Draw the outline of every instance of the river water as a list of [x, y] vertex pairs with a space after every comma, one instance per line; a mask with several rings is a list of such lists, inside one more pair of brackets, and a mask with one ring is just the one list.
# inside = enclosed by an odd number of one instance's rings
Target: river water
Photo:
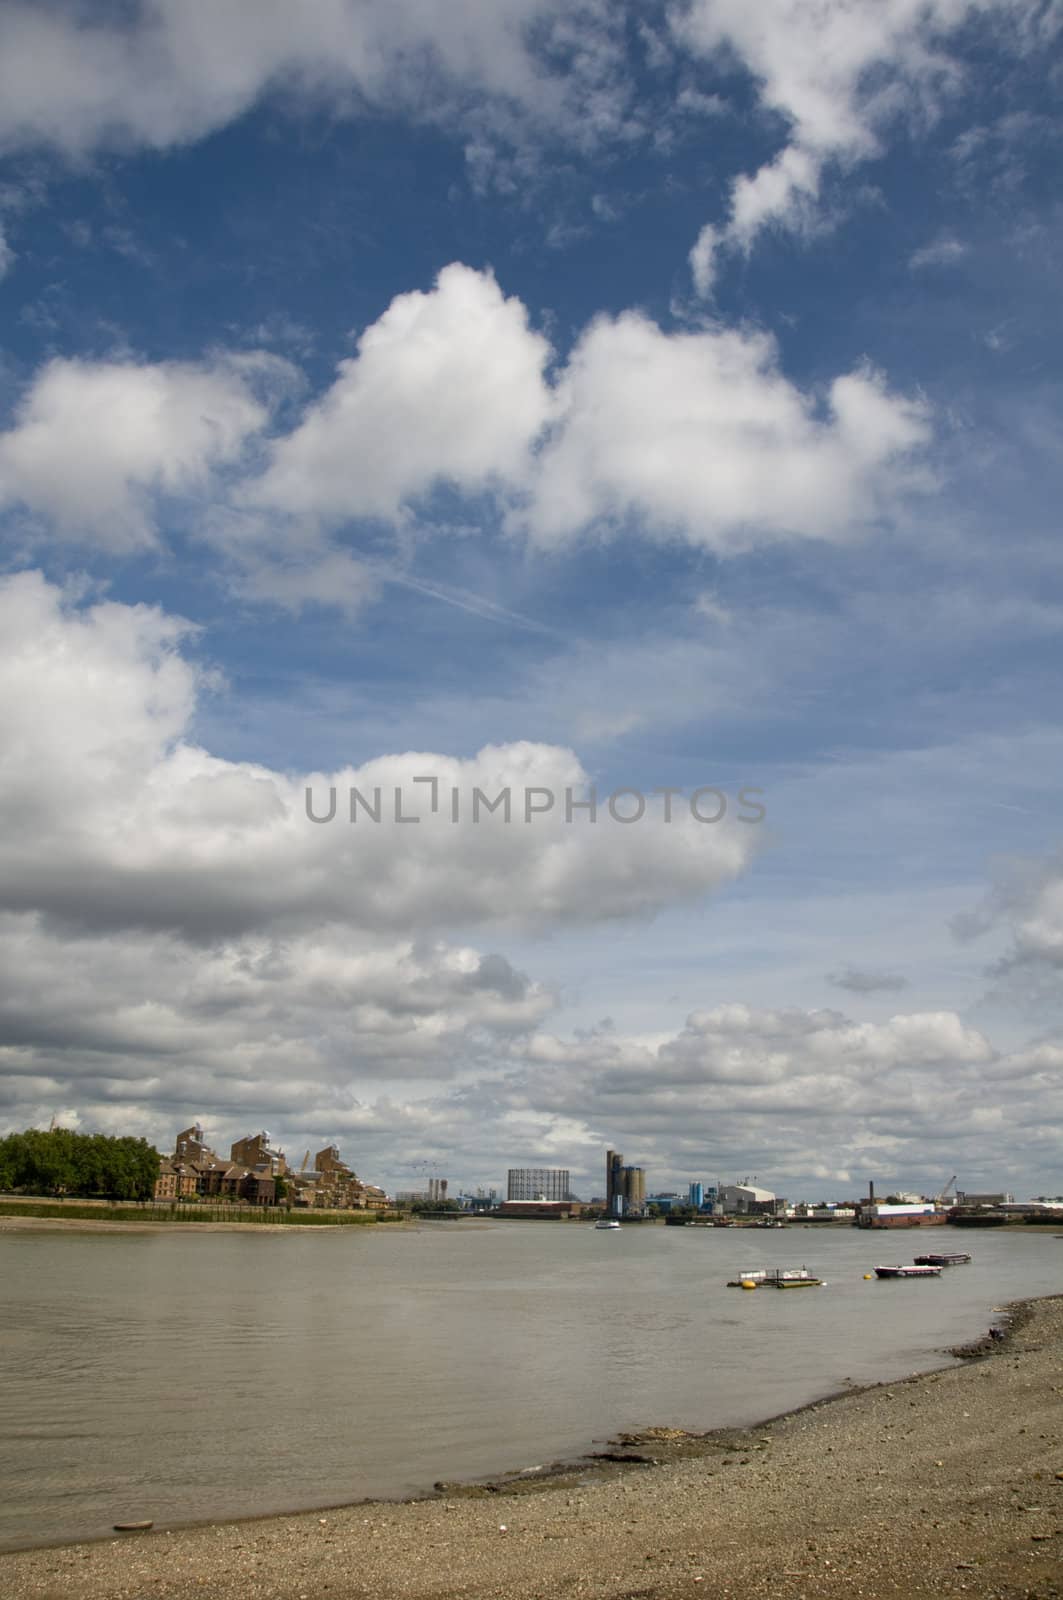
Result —
[[[471, 1222], [401, 1227], [123, 1233], [0, 1233], [0, 1547], [102, 1535], [117, 1521], [153, 1518], [157, 1526], [417, 1493], [441, 1478], [473, 1477], [579, 1454], [618, 1431], [656, 1423], [696, 1428], [750, 1423], [848, 1386], [942, 1365], [942, 1349], [985, 1332], [995, 1306], [1013, 1298], [1063, 1291], [1063, 1245], [1050, 1227], [1039, 1234], [950, 1229], [869, 1234], [850, 1229], [720, 1230], [634, 1226], [607, 1233], [582, 1224]], [[864, 1281], [873, 1263], [910, 1260], [921, 1249], [968, 1249], [975, 1260], [928, 1281]], [[828, 1281], [823, 1290], [741, 1292], [724, 1286], [741, 1268], [804, 1263]]]

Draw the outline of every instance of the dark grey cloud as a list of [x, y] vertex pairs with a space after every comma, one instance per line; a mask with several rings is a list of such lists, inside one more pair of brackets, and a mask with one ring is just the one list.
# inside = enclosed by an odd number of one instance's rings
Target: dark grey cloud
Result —
[[885, 971], [875, 971], [848, 966], [836, 972], [826, 974], [826, 981], [834, 986], [855, 994], [867, 994], [879, 992], [897, 992], [908, 986], [908, 980], [900, 973]]

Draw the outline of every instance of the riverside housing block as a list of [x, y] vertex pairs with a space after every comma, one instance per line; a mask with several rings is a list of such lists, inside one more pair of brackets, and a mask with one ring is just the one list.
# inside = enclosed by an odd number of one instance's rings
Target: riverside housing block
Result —
[[383, 1189], [365, 1182], [342, 1160], [337, 1146], [330, 1144], [316, 1154], [313, 1169], [308, 1172], [309, 1150], [298, 1172], [290, 1169], [284, 1152], [274, 1149], [265, 1129], [233, 1143], [228, 1161], [207, 1144], [202, 1126], [198, 1122], [177, 1134], [173, 1156], [163, 1157], [154, 1195], [157, 1201], [212, 1199], [266, 1206], [277, 1203], [279, 1180], [283, 1180], [284, 1201], [303, 1208], [386, 1210], [389, 1200]]

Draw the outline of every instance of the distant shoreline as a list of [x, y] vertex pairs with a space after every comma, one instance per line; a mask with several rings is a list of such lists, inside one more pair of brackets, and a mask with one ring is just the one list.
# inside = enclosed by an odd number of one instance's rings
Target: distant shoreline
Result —
[[[260, 1218], [249, 1212], [237, 1218], [144, 1216], [135, 1205], [84, 1200], [52, 1203], [45, 1216], [31, 1214], [30, 1207], [47, 1207], [48, 1202], [0, 1199], [0, 1232], [51, 1231], [132, 1233], [175, 1231], [206, 1233], [228, 1231], [285, 1231], [407, 1225], [423, 1220], [445, 1220], [406, 1215], [351, 1212], [297, 1212], [293, 1218]], [[446, 1222], [501, 1220], [522, 1225], [558, 1226], [557, 1221], [534, 1218], [492, 1219], [481, 1214], [472, 1213], [445, 1218]], [[1063, 1240], [1063, 1232], [1054, 1233], [1052, 1224], [1006, 1223], [1003, 1232], [1040, 1235]], [[785, 1224], [788, 1231], [824, 1232], [853, 1227], [852, 1223], [807, 1222], [799, 1220]], [[67, 1204], [71, 1211], [88, 1209], [111, 1210], [111, 1215], [92, 1217], [64, 1214]], [[868, 1237], [878, 1240], [897, 1237], [897, 1230], [868, 1230]], [[754, 1224], [740, 1225], [735, 1229], [721, 1230], [729, 1234], [737, 1231], [758, 1232]], [[650, 1219], [648, 1226], [661, 1226], [664, 1219]], [[905, 1237], [922, 1236], [920, 1230], [911, 1230]], [[567, 1226], [590, 1226], [588, 1222], [576, 1222]], [[125, 1214], [115, 1217], [114, 1210], [120, 1210]]]
[[[82, 1232], [116, 1234], [176, 1233], [203, 1234], [223, 1232], [289, 1234], [308, 1232], [339, 1232], [345, 1227], [363, 1227], [375, 1232], [375, 1226], [369, 1222], [338, 1225], [324, 1221], [308, 1221], [295, 1225], [265, 1222], [207, 1221], [198, 1222], [135, 1220], [99, 1220], [71, 1218], [31, 1217], [14, 1217], [0, 1215], [0, 1234], [37, 1232], [52, 1233]], [[379, 1231], [386, 1232], [389, 1227], [404, 1225], [400, 1223], [383, 1226]]]
[[202, 1214], [191, 1216], [171, 1215], [156, 1205], [150, 1214], [133, 1204], [110, 1206], [107, 1202], [71, 1201], [68, 1210], [64, 1204], [36, 1201], [0, 1200], [0, 1232], [52, 1231], [134, 1233], [158, 1231], [216, 1232], [221, 1231], [293, 1232], [317, 1229], [336, 1231], [343, 1228], [390, 1227], [403, 1224], [406, 1219], [394, 1213], [356, 1212], [300, 1211], [289, 1217], [260, 1216], [250, 1211], [230, 1218], [211, 1214], [221, 1208], [203, 1208]]

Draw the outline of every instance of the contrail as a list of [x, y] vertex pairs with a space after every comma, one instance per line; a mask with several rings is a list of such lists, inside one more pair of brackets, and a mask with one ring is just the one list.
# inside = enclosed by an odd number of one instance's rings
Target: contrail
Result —
[[487, 620], [502, 623], [509, 623], [528, 631], [561, 637], [561, 631], [549, 625], [523, 615], [468, 591], [441, 586], [394, 572], [390, 569], [373, 567], [373, 572], [381, 581], [405, 587]]

